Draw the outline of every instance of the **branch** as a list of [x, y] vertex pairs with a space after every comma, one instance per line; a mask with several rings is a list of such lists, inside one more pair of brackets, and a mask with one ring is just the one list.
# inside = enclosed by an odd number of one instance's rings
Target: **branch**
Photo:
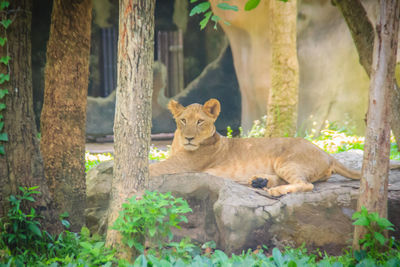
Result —
[[362, 65], [369, 76], [371, 75], [372, 57], [373, 52], [374, 36], [374, 30], [373, 26], [371, 22], [368, 18], [367, 14], [360, 0], [333, 0], [333, 4], [336, 5], [339, 10], [342, 14], [347, 24], [351, 34], [359, 55], [360, 64]]

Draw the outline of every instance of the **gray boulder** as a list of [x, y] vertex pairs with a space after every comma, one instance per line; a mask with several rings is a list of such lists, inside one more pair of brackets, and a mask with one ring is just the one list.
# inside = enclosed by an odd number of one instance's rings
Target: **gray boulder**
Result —
[[[228, 179], [217, 177], [203, 173], [185, 173], [150, 178], [148, 189], [163, 192], [170, 192], [174, 195], [185, 198], [194, 211], [187, 215], [188, 223], [184, 224], [181, 230], [174, 232], [177, 237], [189, 236], [193, 239], [202, 242], [214, 240], [219, 248], [225, 251], [239, 253], [246, 248], [253, 248], [263, 244], [269, 247], [299, 246], [304, 242], [309, 249], [319, 248], [333, 254], [339, 254], [343, 248], [350, 244], [353, 230], [351, 216], [355, 210], [358, 194], [359, 183], [334, 174], [327, 182], [316, 183], [313, 192], [288, 194], [279, 198], [269, 198], [264, 191], [238, 184]], [[108, 207], [108, 198], [111, 188], [112, 162], [105, 162], [89, 172], [87, 176], [88, 203], [87, 214], [87, 225], [94, 232], [104, 233], [106, 229], [105, 213]], [[399, 193], [400, 185], [400, 171], [394, 169], [390, 174], [389, 201], [389, 218], [395, 225], [397, 230], [400, 225], [400, 218], [395, 211], [399, 209], [400, 197]], [[342, 163], [347, 163], [354, 168], [360, 168], [362, 159], [362, 152], [352, 151], [335, 155]]]

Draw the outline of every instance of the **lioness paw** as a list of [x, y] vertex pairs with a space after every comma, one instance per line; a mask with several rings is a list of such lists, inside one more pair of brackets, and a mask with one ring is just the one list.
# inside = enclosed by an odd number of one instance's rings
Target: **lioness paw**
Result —
[[268, 183], [268, 179], [264, 178], [256, 177], [254, 177], [250, 179], [249, 184], [254, 188], [262, 188], [266, 187]]
[[[274, 188], [266, 189], [266, 188], [263, 190], [267, 191], [268, 194], [272, 196], [278, 197], [288, 193], [289, 192], [284, 192], [283, 193], [281, 189], [280, 191], [280, 188]], [[283, 190], [284, 191], [286, 190]]]

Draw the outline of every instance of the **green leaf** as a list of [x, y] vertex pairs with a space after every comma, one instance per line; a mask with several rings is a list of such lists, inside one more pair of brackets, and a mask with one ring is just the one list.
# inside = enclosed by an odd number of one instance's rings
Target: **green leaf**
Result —
[[384, 245], [386, 241], [386, 239], [382, 234], [378, 232], [374, 232], [374, 238], [382, 245]]
[[8, 137], [7, 133], [0, 133], [0, 141], [7, 142], [8, 141]]
[[4, 126], [4, 122], [0, 122], [0, 132], [2, 130]]
[[212, 14], [212, 11], [210, 11], [204, 14], [204, 18], [200, 21], [200, 28], [201, 30], [204, 29], [208, 22]]
[[6, 107], [6, 105], [4, 103], [0, 103], [0, 111], [5, 109]]
[[215, 22], [214, 27], [215, 31], [217, 29], [217, 25], [219, 20], [221, 20], [221, 18], [219, 16], [215, 15], [214, 14], [211, 18], [211, 20]]
[[6, 81], [9, 81], [10, 77], [11, 76], [7, 73], [8, 74], [0, 73], [0, 84], [2, 84]]
[[91, 250], [92, 249], [92, 245], [88, 242], [84, 241], [85, 242], [80, 242], [79, 245], [83, 248], [87, 250]]
[[34, 224], [29, 224], [28, 227], [29, 230], [33, 233], [39, 237], [42, 237], [42, 233], [38, 226]]
[[59, 215], [60, 217], [61, 218], [65, 218], [69, 217], [69, 213], [66, 211]]
[[7, 1], [2, 1], [0, 4], [0, 10], [5, 10], [3, 9], [8, 8], [10, 3]]
[[12, 20], [8, 19], [4, 20], [1, 20], [0, 22], [3, 26], [6, 30], [12, 22]]
[[370, 224], [370, 220], [369, 222], [368, 218], [364, 217], [362, 217], [358, 218], [354, 223], [353, 221], [353, 225], [368, 226]]
[[275, 263], [279, 266], [283, 266], [284, 262], [284, 260], [282, 254], [278, 248], [273, 248], [272, 255]]
[[70, 225], [69, 221], [65, 220], [61, 220], [62, 225], [66, 228], [68, 229], [70, 226]]
[[238, 7], [234, 5], [231, 5], [227, 3], [221, 3], [217, 5], [217, 7], [223, 10], [229, 10], [238, 11]]
[[194, 7], [193, 8], [190, 13], [189, 16], [194, 16], [192, 15], [203, 13], [207, 11], [210, 7], [210, 3], [207, 1], [208, 2], [204, 2], [199, 4]]
[[9, 61], [11, 58], [8, 56], [4, 56], [0, 58], [0, 63], [2, 63], [6, 65], [8, 65]]
[[7, 89], [0, 89], [0, 99], [5, 98], [3, 97], [9, 93]]
[[379, 217], [376, 221], [379, 226], [383, 229], [393, 228], [392, 227], [394, 226], [390, 221], [385, 218], [381, 218]]
[[156, 232], [156, 228], [151, 228], [150, 227], [149, 232], [150, 237], [153, 237], [154, 236]]
[[257, 7], [260, 2], [260, 0], [248, 0], [245, 5], [245, 6], [244, 10], [247, 11], [249, 11]]
[[288, 267], [297, 267], [297, 265], [295, 261], [292, 260], [288, 262], [290, 263], [287, 264]]
[[0, 153], [1, 155], [5, 155], [5, 153], [4, 146], [2, 145], [0, 145]]
[[2, 38], [4, 37], [0, 37], [0, 46], [4, 46], [7, 40], [7, 38], [6, 37]]
[[198, 1], [197, 0], [190, 0], [190, 3], [194, 3]]

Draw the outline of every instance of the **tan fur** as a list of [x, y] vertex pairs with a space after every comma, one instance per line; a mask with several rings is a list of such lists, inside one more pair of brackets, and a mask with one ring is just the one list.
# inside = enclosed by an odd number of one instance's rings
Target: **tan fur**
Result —
[[204, 105], [194, 104], [184, 107], [177, 102], [173, 100], [167, 105], [176, 120], [177, 128], [172, 145], [171, 155], [167, 160], [150, 165], [150, 176], [187, 172], [205, 172], [217, 176], [229, 178], [237, 182], [246, 184], [254, 178], [259, 177], [268, 179], [268, 183], [265, 189], [271, 196], [278, 196], [292, 192], [304, 192], [313, 190], [313, 182], [328, 180], [333, 172], [352, 179], [360, 179], [360, 172], [348, 169], [331, 156], [310, 142], [302, 138], [226, 138], [216, 133], [214, 124], [220, 112], [220, 102], [215, 99], [210, 99]]

